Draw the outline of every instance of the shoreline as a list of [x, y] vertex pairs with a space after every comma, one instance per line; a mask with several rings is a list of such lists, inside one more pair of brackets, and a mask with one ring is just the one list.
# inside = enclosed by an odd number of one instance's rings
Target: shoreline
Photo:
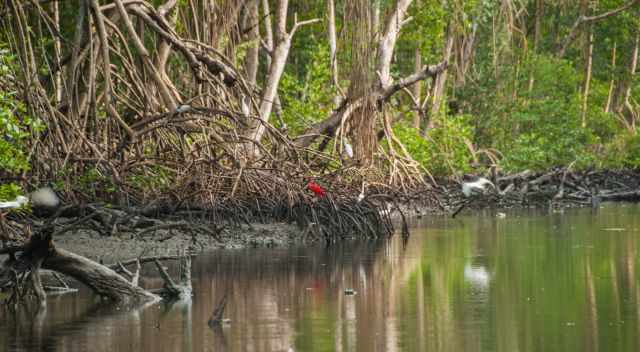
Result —
[[194, 234], [181, 230], [160, 230], [152, 237], [142, 239], [130, 234], [103, 236], [96, 232], [84, 229], [59, 235], [54, 238], [54, 244], [61, 248], [102, 263], [109, 264], [124, 260], [145, 256], [175, 255], [179, 250], [186, 250], [193, 254], [220, 249], [230, 250], [237, 249], [267, 247], [284, 247], [303, 242], [299, 239], [300, 230], [293, 224], [275, 222], [264, 224], [254, 224], [250, 227], [246, 225], [221, 230], [218, 238], [202, 234]]
[[[196, 253], [218, 249], [235, 249], [257, 247], [281, 247], [315, 242], [326, 238], [319, 236], [309, 238], [319, 212], [329, 209], [323, 218], [329, 231], [342, 231], [341, 235], [330, 240], [337, 241], [358, 237], [361, 224], [345, 229], [337, 218], [342, 213], [347, 213], [348, 217], [361, 217], [362, 225], [368, 221], [364, 212], [352, 212], [356, 208], [361, 207], [369, 213], [374, 212], [394, 223], [395, 232], [401, 231], [404, 221], [431, 216], [439, 217], [452, 215], [460, 205], [466, 203], [464, 213], [486, 209], [493, 209], [497, 212], [526, 208], [565, 208], [597, 206], [601, 201], [640, 201], [640, 173], [633, 170], [609, 170], [572, 172], [565, 168], [558, 168], [544, 172], [525, 172], [492, 177], [497, 188], [482, 196], [468, 199], [463, 196], [458, 182], [442, 179], [439, 184], [415, 193], [379, 193], [377, 201], [357, 204], [351, 192], [336, 193], [335, 201], [306, 203], [304, 211], [289, 216], [286, 222], [268, 216], [231, 218], [238, 215], [231, 211], [215, 223], [207, 220], [188, 220], [189, 216], [182, 217], [183, 211], [146, 216], [136, 215], [135, 209], [114, 209], [89, 206], [76, 211], [68, 220], [84, 216], [87, 208], [95, 211], [101, 221], [92, 227], [78, 227], [55, 236], [54, 243], [59, 247], [95, 260], [107, 263], [144, 256], [150, 256], [174, 254], [181, 249]], [[377, 238], [377, 234], [363, 233], [361, 237]], [[104, 231], [108, 228], [121, 230]]]

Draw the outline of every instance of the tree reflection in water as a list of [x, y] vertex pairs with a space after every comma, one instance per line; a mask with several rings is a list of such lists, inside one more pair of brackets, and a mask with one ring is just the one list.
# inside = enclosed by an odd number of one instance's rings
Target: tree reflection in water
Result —
[[[43, 314], [23, 308], [14, 313], [4, 311], [0, 317], [0, 341], [6, 341], [7, 350], [111, 351], [122, 350], [153, 351], [319, 351], [629, 351], [639, 349], [640, 294], [637, 269], [640, 206], [607, 206], [596, 214], [586, 210], [568, 210], [564, 214], [512, 213], [502, 220], [489, 213], [452, 219], [432, 218], [416, 224], [411, 237], [405, 241], [398, 235], [390, 241], [370, 242], [324, 247], [223, 251], [200, 257], [194, 261], [194, 301], [155, 305], [133, 310], [97, 302], [86, 292], [51, 299]], [[216, 303], [226, 291], [230, 295], [225, 317], [231, 319], [231, 325], [210, 329], [207, 321]], [[354, 290], [358, 294], [345, 296], [345, 290]], [[151, 279], [146, 285], [158, 284]]]

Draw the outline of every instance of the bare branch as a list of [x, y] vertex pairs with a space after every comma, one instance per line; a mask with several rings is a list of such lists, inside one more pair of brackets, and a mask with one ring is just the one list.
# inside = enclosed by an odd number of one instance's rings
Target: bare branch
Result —
[[317, 18], [315, 18], [313, 19], [307, 20], [299, 22], [295, 21], [294, 25], [289, 34], [289, 36], [293, 36], [296, 31], [302, 26], [319, 22], [321, 20]]
[[404, 17], [412, 0], [398, 0], [395, 7], [395, 10], [389, 19], [383, 36], [382, 36], [379, 44], [377, 58], [378, 58], [377, 69], [380, 74], [380, 84], [384, 87], [392, 81], [390, 74], [390, 67], [397, 38], [404, 21]]
[[615, 15], [628, 9], [640, 3], [640, 0], [632, 0], [618, 8], [604, 13], [599, 15], [591, 16], [580, 16], [574, 23], [569, 33], [565, 38], [560, 48], [557, 53], [557, 56], [561, 58], [566, 54], [566, 51], [571, 43], [574, 41], [578, 34], [578, 30], [581, 25], [585, 24], [599, 21]]
[[420, 71], [403, 78], [394, 83], [390, 86], [384, 89], [382, 96], [385, 101], [387, 99], [398, 91], [415, 83], [429, 77], [434, 77], [445, 70], [448, 66], [448, 61], [444, 61], [436, 65], [432, 65], [426, 66]]

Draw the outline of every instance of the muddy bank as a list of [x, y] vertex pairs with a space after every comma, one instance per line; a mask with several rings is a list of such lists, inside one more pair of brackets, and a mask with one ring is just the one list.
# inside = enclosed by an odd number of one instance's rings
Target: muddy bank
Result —
[[278, 223], [270, 224], [255, 224], [250, 227], [245, 225], [233, 228], [222, 229], [217, 237], [199, 233], [197, 234], [180, 230], [159, 230], [151, 237], [142, 238], [128, 233], [117, 234], [112, 236], [103, 236], [97, 232], [83, 229], [75, 232], [68, 232], [55, 237], [55, 244], [59, 247], [89, 258], [106, 263], [143, 256], [174, 255], [178, 250], [185, 249], [195, 254], [205, 251], [217, 249], [235, 249], [253, 247], [287, 246], [300, 241], [300, 230], [294, 224]]
[[[602, 201], [640, 201], [640, 173], [632, 170], [613, 171], [607, 170], [573, 172], [565, 167], [542, 172], [524, 172], [508, 175], [495, 174], [482, 175], [491, 179], [495, 187], [487, 189], [487, 193], [468, 199], [462, 194], [459, 181], [453, 179], [439, 180], [423, 189], [402, 192], [383, 187], [369, 187], [363, 200], [359, 198], [360, 189], [347, 184], [335, 184], [329, 188], [329, 196], [321, 200], [309, 198], [293, 205], [273, 199], [257, 199], [250, 201], [223, 204], [213, 208], [162, 210], [168, 207], [158, 207], [153, 212], [136, 210], [136, 208], [119, 209], [92, 205], [71, 208], [68, 212], [76, 215], [59, 220], [57, 227], [72, 227], [54, 237], [56, 245], [81, 255], [108, 263], [118, 260], [146, 256], [174, 254], [180, 249], [186, 249], [194, 253], [215, 249], [280, 246], [313, 241], [337, 241], [355, 237], [372, 238], [403, 230], [403, 220], [426, 216], [451, 216], [464, 203], [464, 213], [485, 208], [506, 209], [511, 208], [596, 206]], [[193, 216], [200, 213], [207, 214], [207, 220]]]

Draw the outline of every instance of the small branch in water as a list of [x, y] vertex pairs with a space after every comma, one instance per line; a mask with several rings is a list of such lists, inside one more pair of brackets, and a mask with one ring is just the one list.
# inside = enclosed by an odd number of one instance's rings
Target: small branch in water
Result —
[[220, 326], [224, 321], [223, 316], [227, 303], [227, 298], [228, 294], [226, 292], [224, 295], [217, 305], [214, 309], [212, 314], [208, 322], [208, 325], [213, 328], [213, 327]]
[[463, 202], [458, 208], [452, 215], [452, 218], [455, 218], [469, 203], [469, 201], [463, 201]]

